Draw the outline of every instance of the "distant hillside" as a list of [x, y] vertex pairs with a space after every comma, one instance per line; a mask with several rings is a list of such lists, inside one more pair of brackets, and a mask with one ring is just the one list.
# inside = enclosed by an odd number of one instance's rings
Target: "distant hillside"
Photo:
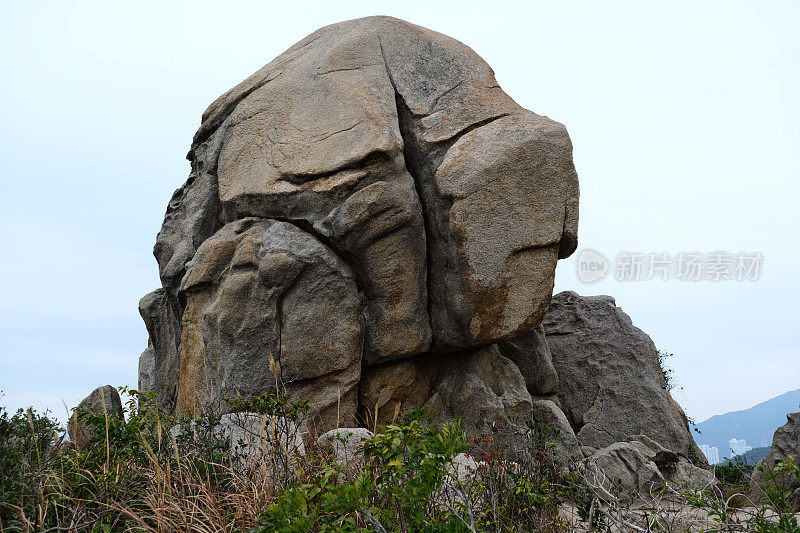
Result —
[[[747, 464], [754, 465], [758, 463], [762, 459], [766, 456], [770, 449], [770, 447], [758, 447], [749, 451], [744, 454], [744, 458]], [[724, 463], [729, 461], [723, 461]]]
[[776, 429], [786, 423], [786, 413], [800, 411], [800, 388], [758, 404], [748, 409], [714, 416], [698, 424], [697, 427], [701, 433], [692, 432], [697, 444], [706, 444], [719, 447], [720, 459], [731, 454], [728, 442], [731, 438], [745, 439], [749, 445], [755, 448], [771, 444], [773, 434]]

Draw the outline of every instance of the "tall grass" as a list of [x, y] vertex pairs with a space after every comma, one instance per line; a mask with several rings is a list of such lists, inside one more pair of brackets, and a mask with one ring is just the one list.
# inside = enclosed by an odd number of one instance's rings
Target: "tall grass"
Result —
[[[680, 531], [705, 529], [711, 531], [797, 531], [788, 495], [776, 485], [766, 490], [767, 505], [743, 508], [717, 488], [690, 490], [667, 486], [628, 500], [604, 486], [601, 491], [579, 460], [566, 466], [556, 459], [550, 441], [557, 437], [551, 430], [531, 425], [523, 429], [528, 445], [514, 458], [507, 457], [500, 437], [488, 430], [486, 435], [468, 440], [458, 421], [436, 426], [431, 415], [415, 409], [393, 424], [376, 428], [377, 435], [344, 456], [315, 446], [313, 435], [303, 434], [306, 406], [277, 395], [233, 400], [229, 408], [249, 414], [204, 417], [184, 421], [160, 410], [151, 396], [133, 392], [121, 420], [107, 412], [76, 412], [73, 419], [95, 437], [81, 449], [66, 439], [64, 430], [47, 414], [21, 410], [12, 416], [0, 406], [0, 532], [100, 532], [123, 531], [171, 532], [376, 531], [395, 532], [544, 531]], [[779, 467], [781, 476], [800, 475], [793, 465]]]

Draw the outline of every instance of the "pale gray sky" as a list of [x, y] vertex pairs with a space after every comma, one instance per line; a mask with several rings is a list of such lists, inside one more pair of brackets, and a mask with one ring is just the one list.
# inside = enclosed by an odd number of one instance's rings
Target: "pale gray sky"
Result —
[[696, 420], [748, 406], [800, 386], [800, 321], [798, 267], [800, 148], [800, 4], [793, 2], [672, 2], [658, 6], [639, 2], [486, 2], [254, 2], [6, 2], [0, 22], [0, 180], [0, 219], [4, 241], [0, 277], [5, 283], [0, 301], [0, 386], [5, 406], [50, 406], [60, 415], [97, 385], [135, 384], [137, 359], [148, 337], [136, 310], [138, 298], [159, 285], [151, 249], [169, 197], [190, 170], [184, 158], [202, 112], [211, 101], [310, 32], [328, 23], [375, 14], [393, 15], [455, 37], [472, 47], [492, 66], [502, 87], [521, 105], [566, 124], [573, 141], [581, 186], [580, 248], [594, 248], [612, 260], [620, 252], [759, 251], [765, 256], [758, 282], [615, 281], [613, 277], [589, 286], [577, 280], [575, 259], [564, 261], [558, 269], [557, 289], [612, 296], [658, 346], [675, 353], [673, 365], [682, 388], [675, 397]]

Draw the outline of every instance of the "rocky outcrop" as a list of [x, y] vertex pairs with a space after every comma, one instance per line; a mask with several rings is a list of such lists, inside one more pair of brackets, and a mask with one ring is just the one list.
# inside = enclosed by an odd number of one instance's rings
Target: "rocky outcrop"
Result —
[[160, 404], [186, 415], [226, 408], [222, 398], [284, 390], [295, 399], [308, 400], [313, 431], [393, 420], [403, 408], [424, 404], [446, 417], [462, 417], [465, 427], [532, 417], [532, 394], [545, 397], [556, 392], [558, 380], [542, 337], [502, 343], [536, 329], [549, 305], [557, 260], [571, 254], [577, 245], [578, 185], [565, 126], [520, 107], [499, 87], [489, 66], [467, 46], [441, 34], [389, 17], [370, 17], [327, 26], [307, 37], [212, 103], [204, 114], [188, 155], [192, 168], [190, 177], [171, 199], [154, 249], [163, 287], [141, 299], [140, 310], [152, 341], [153, 361], [143, 357], [143, 384], [153, 387]]
[[88, 424], [81, 418], [88, 415], [99, 415], [119, 419], [124, 417], [121, 400], [117, 389], [110, 385], [105, 385], [94, 390], [91, 394], [81, 401], [74, 411], [68, 422], [68, 434], [71, 440], [80, 451], [101, 438], [93, 429], [91, 425]]
[[563, 292], [553, 296], [550, 308], [542, 323], [558, 377], [558, 400], [581, 445], [602, 448], [638, 435], [644, 435], [695, 465], [708, 466], [692, 438], [685, 414], [671, 396], [660, 366], [657, 350], [649, 336], [633, 325], [630, 317], [621, 310], [610, 296], [580, 296], [573, 292]]
[[[183, 415], [228, 410], [225, 398], [281, 391], [310, 405], [309, 420], [289, 432], [334, 448], [336, 455], [354, 454], [367, 430], [338, 430], [392, 423], [411, 407], [426, 407], [444, 420], [459, 418], [469, 434], [492, 430], [504, 459], [519, 462], [530, 454], [532, 424], [555, 428], [555, 454], [565, 465], [585, 454], [590, 468], [631, 491], [645, 492], [664, 482], [711, 483], [704, 459], [690, 436], [686, 417], [667, 391], [654, 344], [609, 297], [582, 297], [570, 292], [552, 296], [556, 262], [577, 247], [578, 185], [565, 126], [520, 107], [499, 87], [489, 66], [466, 45], [440, 34], [390, 17], [370, 17], [327, 26], [307, 37], [210, 104], [190, 148], [191, 175], [171, 198], [154, 250], [163, 286], [139, 301], [151, 344], [140, 359], [140, 390], [153, 390], [160, 404]], [[276, 421], [252, 414], [224, 416], [221, 431], [257, 463], [264, 458], [249, 443]], [[293, 437], [281, 446], [303, 445]]]
[[751, 476], [750, 487], [754, 501], [760, 501], [764, 495], [763, 487], [767, 483], [775, 483], [785, 491], [792, 491], [791, 500], [796, 509], [800, 509], [800, 481], [794, 476], [787, 474], [781, 474], [769, 481], [765, 479], [761, 469], [768, 470], [775, 468], [779, 463], [792, 457], [797, 461], [800, 456], [800, 412], [788, 414], [786, 424], [777, 429], [774, 433], [771, 447], [769, 452], [758, 464]]

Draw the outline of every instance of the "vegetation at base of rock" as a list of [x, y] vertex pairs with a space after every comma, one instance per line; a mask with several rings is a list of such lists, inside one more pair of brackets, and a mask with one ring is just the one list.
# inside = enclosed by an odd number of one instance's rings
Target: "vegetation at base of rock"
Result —
[[[152, 395], [130, 391], [122, 420], [103, 412], [79, 410], [74, 417], [94, 435], [83, 449], [65, 439], [65, 432], [49, 414], [27, 409], [11, 414], [0, 406], [0, 531], [239, 531], [257, 533], [277, 531], [364, 532], [424, 532], [604, 530], [630, 523], [644, 532], [668, 521], [667, 500], [672, 499], [695, 509], [720, 531], [729, 530], [737, 510], [718, 491], [680, 491], [668, 486], [650, 493], [647, 504], [593, 486], [578, 462], [566, 466], [555, 456], [552, 429], [531, 424], [525, 429], [525, 453], [515, 462], [505, 457], [499, 433], [489, 426], [484, 436], [468, 439], [459, 420], [437, 425], [433, 414], [421, 409], [410, 409], [399, 422], [376, 428], [376, 434], [359, 446], [360, 461], [354, 462], [334, 456], [329, 449], [315, 446], [292, 458], [285, 445], [270, 447], [267, 453], [288, 458], [280, 475], [248, 460], [248, 444], [216, 430], [224, 417], [212, 416], [183, 421], [158, 409]], [[274, 433], [290, 426], [270, 423], [279, 417], [300, 422], [309, 407], [276, 395], [229, 401], [229, 406], [262, 415], [261, 437], [272, 432], [273, 442], [286, 442]], [[746, 517], [753, 531], [797, 531], [789, 494], [773, 482], [764, 488], [765, 504]], [[785, 461], [773, 470], [763, 469], [764, 480], [800, 475], [794, 461]]]

